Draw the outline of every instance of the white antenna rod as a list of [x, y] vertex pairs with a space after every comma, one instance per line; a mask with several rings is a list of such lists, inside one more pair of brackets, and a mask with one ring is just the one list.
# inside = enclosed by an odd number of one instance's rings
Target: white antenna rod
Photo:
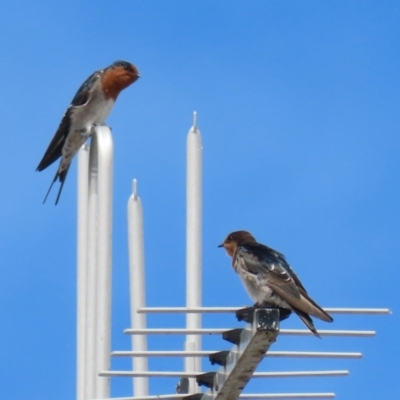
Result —
[[[113, 351], [111, 354], [112, 357], [207, 357], [218, 352], [217, 350], [211, 351], [212, 350], [191, 352], [168, 350], [169, 351], [158, 350], [154, 351]], [[298, 351], [269, 351], [263, 355], [264, 357], [309, 358], [346, 358], [351, 359], [358, 358], [362, 358], [362, 353], [358, 352], [320, 352]]]
[[[141, 200], [137, 193], [137, 182], [134, 178], [132, 193], [128, 201], [128, 224], [130, 279], [131, 313], [131, 322], [132, 326], [138, 329], [146, 329], [146, 315], [137, 313], [137, 310], [145, 306], [145, 278], [144, 255], [143, 224], [143, 214]], [[135, 396], [148, 396], [148, 377], [135, 377], [133, 380]], [[132, 348], [136, 351], [145, 352], [147, 349], [147, 339], [146, 335], [138, 335], [132, 337]], [[148, 367], [147, 357], [138, 357], [133, 360], [133, 371], [147, 371]]]
[[97, 228], [97, 292], [96, 305], [97, 309], [96, 338], [96, 396], [102, 398], [106, 398], [110, 396], [110, 380], [102, 378], [97, 375], [99, 370], [110, 369], [111, 333], [111, 303], [112, 281], [112, 225], [113, 169], [113, 144], [111, 131], [109, 127], [105, 126], [100, 126], [96, 128], [96, 134], [91, 141], [97, 142], [98, 154], [98, 179]]
[[88, 145], [84, 144], [79, 151], [78, 156], [78, 182], [77, 199], [78, 205], [77, 210], [78, 214], [77, 219], [77, 400], [84, 400], [85, 388], [85, 356], [86, 352], [85, 347], [86, 325], [86, 284], [87, 262], [87, 220], [88, 186], [88, 173], [89, 151]]
[[[315, 371], [281, 371], [255, 372], [252, 374], [252, 378], [281, 378], [304, 377], [330, 377], [345, 376], [349, 375], [349, 370], [331, 370], [327, 371], [323, 370], [317, 370]], [[141, 376], [170, 378], [185, 377], [195, 377], [198, 375], [204, 374], [204, 372], [200, 371], [190, 373], [179, 371], [104, 371], [100, 371], [100, 376], [124, 377]]]
[[[202, 335], [220, 335], [231, 329], [227, 328], [207, 328], [195, 329], [173, 328], [151, 328], [149, 329], [125, 329], [123, 333], [130, 335]], [[376, 336], [376, 331], [347, 330], [322, 330], [318, 329], [319, 336], [343, 336], [366, 337]], [[315, 335], [308, 329], [280, 329], [280, 335], [303, 336], [310, 336]]]
[[[279, 399], [331, 399], [336, 397], [334, 393], [269, 393], [267, 394], [264, 393], [260, 394], [240, 394], [239, 399], [255, 400], [266, 399], [278, 400]], [[145, 396], [141, 397], [121, 397], [109, 399], [104, 400], [183, 400], [186, 395], [182, 394], [170, 394], [168, 395]]]
[[98, 202], [98, 155], [97, 140], [95, 139], [96, 133], [94, 133], [91, 140], [89, 160], [89, 179], [87, 216], [88, 220], [87, 229], [87, 264], [86, 287], [86, 325], [85, 348], [85, 389], [84, 400], [88, 400], [96, 396], [96, 315], [96, 284], [97, 278], [96, 274], [97, 270], [96, 266], [97, 262], [97, 228], [96, 219], [98, 212], [97, 206]]
[[[179, 307], [144, 307], [137, 312], [142, 313], [234, 313], [244, 306], [238, 307], [201, 307], [197, 308]], [[387, 315], [391, 314], [390, 309], [386, 308], [330, 308], [322, 307], [326, 312], [330, 314], [357, 315]]]
[[112, 204], [112, 172], [113, 150], [111, 131], [106, 125], [94, 128], [89, 151], [85, 144], [79, 152], [78, 181], [78, 321], [77, 336], [78, 348], [77, 361], [78, 365], [77, 388], [78, 400], [88, 400], [96, 397], [109, 398], [109, 378], [98, 377], [98, 371], [110, 368], [111, 303], [111, 268]]
[[[202, 143], [201, 134], [197, 127], [197, 115], [195, 111], [193, 114], [193, 125], [190, 130], [187, 137], [187, 222], [186, 263], [187, 272], [186, 279], [186, 297], [187, 307], [201, 307], [202, 279], [201, 267], [202, 259]], [[201, 350], [201, 336], [187, 334], [185, 345], [185, 351], [197, 351]], [[185, 371], [189, 373], [196, 371], [201, 371], [201, 359], [189, 357], [185, 359]], [[197, 329], [201, 328], [201, 314], [187, 314], [186, 319], [186, 323], [187, 329]], [[189, 384], [189, 393], [195, 393], [199, 390], [194, 379], [190, 379]]]

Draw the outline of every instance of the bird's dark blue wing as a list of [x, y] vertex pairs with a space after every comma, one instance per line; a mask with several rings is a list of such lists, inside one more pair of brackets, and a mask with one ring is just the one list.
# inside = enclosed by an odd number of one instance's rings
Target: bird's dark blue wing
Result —
[[[282, 254], [268, 247], [258, 243], [251, 243], [239, 247], [236, 253], [236, 257], [241, 267], [246, 269], [246, 271], [256, 276], [261, 285], [265, 285], [269, 287], [293, 308], [305, 322], [308, 327], [307, 320], [305, 315], [310, 314], [327, 322], [331, 322], [332, 318], [313, 300], [309, 296], [297, 276], [286, 261]], [[302, 316], [301, 312], [306, 314]]]
[[98, 81], [101, 76], [102, 71], [96, 71], [86, 79], [86, 80], [80, 87], [74, 97], [71, 103], [72, 106], [77, 106], [75, 107], [81, 106], [87, 103], [90, 97], [90, 94], [97, 81]]
[[62, 156], [62, 150], [69, 132], [71, 120], [70, 121], [71, 115], [71, 106], [67, 110], [67, 111], [63, 117], [59, 126], [46, 151], [36, 170], [38, 171], [42, 171]]
[[291, 271], [290, 267], [282, 254], [268, 247], [258, 243], [252, 243], [243, 245], [238, 248], [238, 255], [240, 255], [246, 259], [246, 264], [248, 271], [254, 274], [271, 273], [278, 275], [281, 279], [286, 280], [290, 279]]
[[299, 298], [300, 294], [296, 284], [290, 272], [290, 268], [282, 254], [266, 246], [256, 243], [251, 243], [240, 246], [237, 251], [235, 256], [239, 264], [249, 273], [257, 276], [257, 278], [261, 284], [264, 284], [272, 288], [278, 292], [283, 291], [290, 297]]
[[86, 104], [90, 100], [93, 89], [96, 85], [97, 81], [101, 78], [102, 71], [100, 70], [89, 76], [83, 84], [79, 88], [65, 114], [62, 119], [60, 124], [45, 153], [37, 168], [37, 171], [41, 171], [46, 168], [62, 156], [62, 150], [70, 130], [71, 124], [71, 119], [73, 116], [74, 108], [82, 106]]
[[306, 294], [307, 292], [300, 280], [296, 274], [287, 262], [283, 254], [269, 247], [259, 243], [253, 243], [242, 246], [243, 250], [251, 253], [255, 255], [260, 260], [267, 265], [274, 265], [277, 270], [280, 274], [284, 275], [283, 271], [286, 271], [291, 277], [299, 288], [301, 288]]

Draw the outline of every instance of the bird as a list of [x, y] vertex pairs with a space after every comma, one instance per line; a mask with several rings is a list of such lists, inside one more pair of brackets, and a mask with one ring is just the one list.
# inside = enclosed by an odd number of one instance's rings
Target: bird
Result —
[[120, 92], [133, 83], [139, 78], [139, 73], [137, 67], [126, 61], [118, 60], [106, 68], [96, 71], [85, 80], [78, 90], [62, 118], [59, 126], [36, 170], [41, 171], [47, 168], [58, 159], [61, 158], [59, 165], [53, 180], [43, 202], [45, 203], [53, 185], [58, 179], [60, 182], [60, 186], [55, 204], [57, 205], [73, 158], [80, 148], [93, 133], [93, 128], [97, 126], [102, 125], [109, 114]]
[[327, 322], [332, 322], [333, 318], [322, 309], [309, 295], [296, 274], [287, 262], [283, 254], [267, 246], [257, 242], [255, 238], [246, 230], [231, 232], [219, 247], [223, 247], [232, 259], [232, 266], [240, 278], [251, 299], [256, 302], [255, 307], [272, 307], [295, 312], [314, 335], [320, 337], [313, 323], [312, 316]]

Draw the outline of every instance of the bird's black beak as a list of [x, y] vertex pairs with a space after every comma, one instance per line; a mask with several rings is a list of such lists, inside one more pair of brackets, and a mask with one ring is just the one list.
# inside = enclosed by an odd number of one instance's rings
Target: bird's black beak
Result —
[[217, 246], [219, 248], [224, 247], [224, 244], [221, 244]]

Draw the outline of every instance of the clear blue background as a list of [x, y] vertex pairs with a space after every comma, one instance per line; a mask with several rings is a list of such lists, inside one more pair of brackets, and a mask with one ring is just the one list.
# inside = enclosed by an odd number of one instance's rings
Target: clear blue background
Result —
[[[324, 307], [390, 307], [392, 316], [337, 316], [332, 326], [316, 320], [317, 328], [378, 330], [375, 338], [279, 338], [274, 350], [363, 351], [363, 360], [265, 360], [259, 370], [351, 369], [349, 378], [258, 380], [250, 383], [246, 392], [336, 392], [339, 399], [397, 399], [400, 388], [399, 344], [399, 207], [400, 5], [399, 1], [150, 1], [3, 2], [1, 14], [1, 127], [0, 288], [1, 398], [15, 400], [24, 398], [68, 400], [75, 398], [76, 318], [76, 161], [71, 169], [59, 206], [53, 207], [54, 191], [46, 206], [41, 204], [57, 165], [41, 173], [34, 172], [65, 110], [81, 83], [94, 71], [122, 58], [136, 64], [143, 78], [123, 92], [107, 122], [113, 128], [115, 149], [113, 315], [113, 350], [128, 350], [130, 341], [122, 332], [129, 324], [126, 204], [134, 177], [139, 180], [139, 192], [144, 204], [147, 288], [149, 306], [183, 306], [185, 301], [185, 161], [186, 135], [196, 109], [204, 146], [204, 236], [203, 305], [240, 306], [250, 303], [224, 252], [216, 247], [231, 230], [249, 229], [260, 240], [284, 253], [314, 299]], [[184, 327], [183, 316], [149, 317], [151, 327]], [[183, 338], [150, 338], [151, 349], [182, 349]], [[240, 327], [231, 314], [220, 317], [204, 317], [204, 327]], [[151, 380], [151, 394], [172, 393], [176, 379]], [[131, 395], [131, 379], [112, 380], [113, 396]], [[151, 369], [182, 369], [182, 360], [151, 360]], [[204, 338], [204, 349], [230, 348], [219, 338]], [[115, 360], [112, 368], [130, 369], [130, 360]], [[282, 324], [286, 328], [303, 327], [295, 316]], [[203, 370], [211, 369], [205, 360]]]

